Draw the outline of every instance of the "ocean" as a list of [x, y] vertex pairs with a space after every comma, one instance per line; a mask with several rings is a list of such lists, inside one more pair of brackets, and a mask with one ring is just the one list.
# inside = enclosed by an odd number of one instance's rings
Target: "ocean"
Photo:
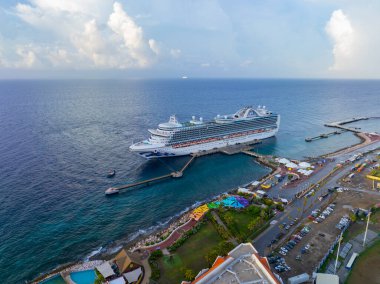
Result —
[[[174, 158], [158, 161], [147, 161], [129, 152], [128, 148], [131, 143], [148, 137], [147, 129], [156, 127], [158, 123], [168, 120], [170, 114], [176, 114], [180, 121], [189, 120], [193, 114], [210, 120], [218, 114], [233, 113], [244, 105], [263, 105], [282, 116], [280, 130], [276, 137], [268, 139], [255, 148], [257, 152], [300, 159], [333, 151], [360, 141], [353, 134], [347, 133], [308, 143], [304, 138], [333, 130], [323, 127], [323, 123], [358, 116], [379, 116], [380, 81], [340, 80], [275, 80], [179, 79], [175, 80], [28, 80], [0, 81], [0, 273], [3, 283], [21, 283], [67, 262], [82, 260], [103, 249], [116, 250], [121, 239], [130, 240], [165, 224], [184, 210], [206, 199], [227, 191], [239, 185], [255, 180], [268, 173], [268, 169], [259, 165], [250, 157], [242, 155], [227, 156], [220, 154], [199, 158], [188, 168], [181, 179], [171, 179], [135, 190], [129, 190], [111, 198], [105, 197], [104, 190], [113, 185], [120, 185], [167, 173], [180, 168], [189, 157]], [[354, 126], [371, 131], [380, 131], [379, 123], [373, 120], [359, 122]], [[105, 178], [110, 168], [118, 172], [113, 179]]]

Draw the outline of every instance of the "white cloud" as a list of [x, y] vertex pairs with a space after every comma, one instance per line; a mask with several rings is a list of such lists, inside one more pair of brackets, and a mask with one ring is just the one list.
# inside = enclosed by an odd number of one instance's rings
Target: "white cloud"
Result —
[[[118, 68], [122, 69], [131, 68], [143, 68], [149, 66], [155, 62], [155, 58], [160, 52], [159, 44], [153, 39], [145, 40], [143, 29], [128, 15], [119, 2], [112, 3], [111, 0], [29, 0], [28, 4], [18, 3], [15, 7], [16, 15], [29, 25], [44, 35], [48, 32], [49, 42], [34, 40], [25, 44], [19, 43], [23, 47], [22, 51], [13, 50], [14, 56], [1, 60], [8, 62], [8, 66], [18, 68], [22, 66], [29, 67], [36, 66], [37, 57], [41, 63], [40, 67], [71, 67], [76, 69], [97, 68]], [[22, 63], [11, 62], [11, 58], [17, 57], [22, 59]], [[7, 55], [12, 51], [8, 50]]]
[[27, 50], [26, 48], [22, 47], [18, 47], [16, 50], [16, 52], [20, 59], [19, 60], [16, 64], [15, 66], [21, 68], [31, 68], [36, 63], [37, 59], [36, 54], [31, 50]]
[[170, 52], [171, 56], [176, 59], [180, 57], [181, 55], [181, 50], [179, 49], [171, 49]]
[[354, 55], [355, 50], [355, 32], [348, 17], [344, 14], [342, 10], [335, 10], [332, 14], [326, 26], [326, 31], [329, 36], [332, 40], [334, 44], [333, 51], [334, 59], [334, 63], [331, 69], [334, 70], [344, 70], [350, 63]]
[[243, 67], [248, 67], [253, 65], [254, 63], [254, 61], [249, 59], [246, 60], [240, 63], [240, 66]]
[[160, 54], [160, 48], [157, 42], [153, 39], [149, 39], [149, 41], [148, 41], [150, 49], [156, 54], [158, 54], [156, 55]]

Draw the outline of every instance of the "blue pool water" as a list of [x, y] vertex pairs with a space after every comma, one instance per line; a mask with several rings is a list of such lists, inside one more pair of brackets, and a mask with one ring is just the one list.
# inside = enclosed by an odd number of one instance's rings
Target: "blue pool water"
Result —
[[39, 283], [42, 284], [66, 284], [66, 283], [63, 278], [59, 275], [55, 275], [57, 276], [54, 276]]
[[[21, 283], [67, 262], [82, 260], [91, 252], [103, 247], [108, 248], [118, 246], [117, 240], [134, 238], [164, 224], [174, 215], [198, 202], [260, 177], [268, 172], [250, 157], [242, 155], [229, 156], [215, 155], [196, 159], [181, 179], [164, 181], [138, 190], [127, 191], [113, 198], [106, 198], [103, 193], [106, 188], [160, 175], [179, 168], [187, 161], [187, 157], [161, 161], [147, 161], [129, 152], [128, 147], [132, 142], [148, 137], [148, 128], [155, 128], [158, 123], [168, 120], [169, 115], [176, 114], [181, 121], [190, 119], [192, 115], [201, 116], [206, 120], [211, 119], [218, 114], [229, 114], [246, 105], [265, 105], [270, 109], [281, 114], [281, 126], [277, 136], [267, 140], [256, 149], [261, 153], [268, 153], [294, 158], [317, 155], [359, 142], [350, 132], [309, 143], [304, 142], [305, 137], [331, 131], [322, 125], [327, 122], [358, 116], [379, 116], [380, 81], [336, 80], [124, 80], [0, 81], [0, 273], [3, 284]], [[361, 128], [369, 127], [372, 131], [379, 127], [379, 121], [359, 123]], [[107, 180], [106, 176], [110, 168], [117, 170], [115, 178]]]
[[86, 270], [84, 271], [74, 272], [70, 274], [70, 278], [77, 284], [93, 284], [95, 280], [96, 276], [95, 271], [93, 270]]

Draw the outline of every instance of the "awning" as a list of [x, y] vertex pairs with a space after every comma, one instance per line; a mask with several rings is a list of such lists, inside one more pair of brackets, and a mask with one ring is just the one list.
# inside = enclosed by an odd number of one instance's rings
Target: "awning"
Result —
[[117, 278], [113, 280], [109, 281], [109, 284], [124, 284], [126, 283], [123, 277], [118, 277], [120, 278]]
[[287, 168], [298, 168], [298, 165], [292, 162], [288, 163], [285, 165]]
[[306, 162], [302, 162], [300, 163], [299, 163], [298, 167], [299, 165], [299, 167], [304, 169], [312, 167], [311, 166], [311, 164]]
[[126, 279], [127, 279], [128, 283], [132, 283], [137, 281], [142, 273], [142, 270], [140, 266], [139, 268], [127, 273], [125, 273], [123, 274]]
[[109, 262], [105, 262], [95, 268], [101, 273], [104, 278], [107, 278], [111, 276], [115, 275], [115, 274]]
[[287, 164], [291, 162], [289, 160], [285, 158], [281, 158], [281, 160], [280, 158], [278, 162], [282, 164]]

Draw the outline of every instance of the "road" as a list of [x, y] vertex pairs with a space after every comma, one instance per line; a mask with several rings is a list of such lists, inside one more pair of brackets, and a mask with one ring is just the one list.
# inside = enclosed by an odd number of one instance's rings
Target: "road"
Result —
[[[300, 223], [306, 217], [315, 209], [320, 207], [329, 201], [329, 198], [325, 198], [321, 203], [317, 198], [328, 192], [328, 188], [338, 186], [338, 180], [348, 173], [350, 171], [352, 164], [348, 164], [336, 172], [333, 176], [328, 179], [327, 183], [316, 191], [314, 195], [308, 198], [295, 199], [291, 205], [287, 206], [284, 212], [278, 214], [274, 219], [278, 222], [271, 226], [256, 238], [253, 242], [253, 244], [260, 254], [264, 255], [268, 253], [270, 249], [266, 246], [281, 232], [289, 235], [296, 229], [297, 224], [291, 227], [289, 231], [282, 229], [282, 223], [284, 222], [288, 223], [298, 217]], [[330, 163], [308, 180], [305, 181], [292, 190], [293, 195], [297, 192], [302, 190], [312, 183], [316, 183], [330, 171], [335, 167], [336, 163]], [[334, 157], [337, 162], [346, 160], [356, 154], [373, 150], [378, 149], [380, 145], [380, 143], [379, 142], [366, 146], [349, 153], [339, 155]], [[268, 195], [272, 195], [270, 191]], [[281, 191], [280, 195], [283, 196]]]

